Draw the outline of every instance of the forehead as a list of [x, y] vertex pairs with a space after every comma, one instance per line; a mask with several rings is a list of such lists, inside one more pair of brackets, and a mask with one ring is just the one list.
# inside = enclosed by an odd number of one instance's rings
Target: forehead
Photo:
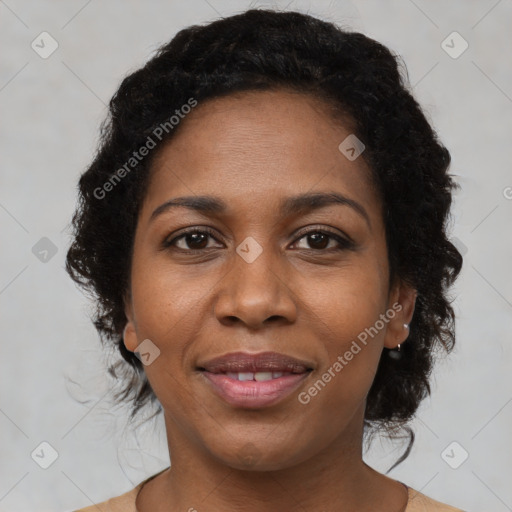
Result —
[[339, 149], [339, 145], [353, 133], [350, 122], [333, 118], [328, 105], [313, 96], [288, 90], [254, 91], [234, 94], [201, 102], [182, 120], [174, 137], [165, 143], [154, 160], [146, 200], [151, 205], [168, 200], [172, 197], [209, 194], [225, 198], [228, 205], [277, 205], [277, 199], [317, 190], [337, 191], [365, 204], [368, 209], [377, 207], [377, 196], [374, 191], [369, 168], [362, 156], [350, 161]]

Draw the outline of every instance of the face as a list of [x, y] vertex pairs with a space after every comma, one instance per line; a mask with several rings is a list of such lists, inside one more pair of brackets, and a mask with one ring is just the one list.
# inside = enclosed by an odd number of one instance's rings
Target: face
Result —
[[[380, 201], [371, 184], [369, 170], [362, 156], [350, 160], [337, 148], [351, 133], [349, 125], [333, 121], [320, 101], [307, 95], [280, 90], [248, 92], [200, 103], [182, 122], [174, 138], [161, 149], [153, 165], [151, 179], [138, 219], [133, 254], [130, 292], [126, 300], [127, 325], [124, 334], [125, 346], [133, 352], [144, 341], [145, 372], [164, 409], [170, 446], [207, 455], [227, 466], [242, 468], [251, 463], [259, 470], [281, 469], [303, 462], [332, 446], [346, 444], [361, 433], [365, 402], [384, 346], [392, 349], [407, 338], [404, 322], [409, 323], [414, 307], [414, 291], [398, 282], [390, 287], [385, 232]], [[287, 357], [301, 361], [292, 373], [289, 366], [282, 376], [266, 371], [256, 382], [243, 364], [254, 364], [252, 356], [269, 352], [270, 369], [276, 369]], [[212, 359], [234, 353], [245, 353], [232, 358], [229, 367], [209, 364]]]

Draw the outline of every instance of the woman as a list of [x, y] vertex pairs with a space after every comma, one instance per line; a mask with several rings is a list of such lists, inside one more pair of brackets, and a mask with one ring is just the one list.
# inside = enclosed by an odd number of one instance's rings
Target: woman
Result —
[[440, 346], [450, 352], [454, 343], [454, 315], [446, 293], [461, 269], [462, 257], [448, 240], [445, 229], [454, 185], [447, 171], [451, 159], [402, 80], [395, 58], [386, 47], [366, 37], [297, 12], [252, 11], [181, 31], [141, 69], [126, 77], [112, 100], [97, 157], [80, 179], [80, 203], [74, 218], [75, 237], [67, 256], [67, 269], [73, 279], [96, 294], [98, 307], [95, 324], [104, 341], [117, 346], [126, 362], [124, 398], [133, 400], [134, 411], [157, 399], [163, 411], [172, 465], [125, 494], [102, 504], [101, 510], [152, 512], [175, 510], [220, 511], [349, 510], [386, 512], [456, 510], [370, 468], [362, 459], [362, 438], [383, 430], [391, 435], [407, 424], [428, 392], [434, 352]]

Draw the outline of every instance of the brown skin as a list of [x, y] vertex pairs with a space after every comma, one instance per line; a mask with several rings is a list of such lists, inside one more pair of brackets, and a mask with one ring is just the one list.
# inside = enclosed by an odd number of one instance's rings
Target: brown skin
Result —
[[[138, 511], [186, 511], [193, 507], [199, 512], [310, 510], [401, 511], [408, 499], [403, 485], [373, 470], [362, 461], [362, 433], [365, 403], [383, 347], [393, 348], [406, 340], [416, 298], [416, 290], [398, 281], [390, 288], [382, 206], [369, 181], [369, 170], [362, 156], [350, 162], [337, 148], [350, 132], [346, 123], [335, 122], [319, 99], [285, 90], [242, 93], [201, 103], [183, 120], [174, 138], [162, 148], [152, 168], [152, 178], [139, 215], [134, 245], [130, 291], [126, 299], [127, 324], [124, 338], [126, 347], [132, 351], [147, 337], [160, 348], [160, 356], [144, 369], [155, 393], [163, 407], [172, 467], [145, 485], [137, 499]], [[275, 405], [255, 410], [231, 407], [212, 391], [197, 367], [198, 362], [235, 351], [276, 351], [311, 362], [314, 369], [298, 390]], [[298, 401], [298, 393], [309, 389], [362, 332], [398, 301], [403, 309], [305, 406]], [[370, 224], [350, 206], [334, 205], [287, 217], [277, 217], [278, 205], [288, 196], [321, 191], [340, 193], [358, 202], [367, 212]], [[170, 209], [150, 222], [150, 214], [168, 199], [193, 195], [214, 195], [227, 202], [228, 212], [209, 216], [183, 207]], [[338, 250], [335, 238], [315, 239], [298, 232], [302, 228], [312, 234], [323, 228], [353, 239], [356, 248]], [[236, 253], [236, 247], [250, 235], [264, 250], [254, 262], [248, 263]], [[215, 237], [183, 238], [164, 250], [161, 244], [182, 234], [183, 227], [212, 227]], [[243, 462], [248, 442], [256, 454], [252, 463]]]

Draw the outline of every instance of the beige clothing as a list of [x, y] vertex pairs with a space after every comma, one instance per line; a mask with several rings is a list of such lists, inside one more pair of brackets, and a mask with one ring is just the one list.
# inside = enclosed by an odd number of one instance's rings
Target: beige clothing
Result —
[[[76, 512], [137, 512], [135, 504], [138, 493], [146, 482], [158, 475], [156, 474], [142, 482], [132, 490], [122, 495], [98, 504], [75, 511]], [[409, 498], [407, 507], [405, 512], [465, 512], [459, 509], [436, 501], [413, 489], [408, 487]]]

